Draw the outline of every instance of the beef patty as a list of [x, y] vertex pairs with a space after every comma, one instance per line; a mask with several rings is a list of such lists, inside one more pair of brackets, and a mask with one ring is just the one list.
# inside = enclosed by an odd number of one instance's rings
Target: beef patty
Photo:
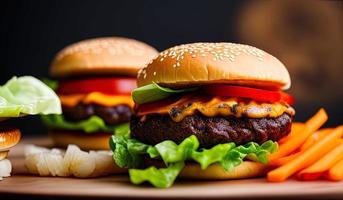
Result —
[[185, 117], [181, 122], [174, 122], [169, 115], [147, 115], [144, 121], [134, 115], [131, 119], [131, 136], [147, 144], [156, 144], [165, 140], [171, 140], [177, 143], [179, 143], [189, 136], [194, 135], [198, 138], [201, 147], [211, 147], [217, 144], [224, 143], [233, 142], [237, 145], [245, 144], [248, 142], [253, 141], [260, 144], [268, 140], [277, 141], [288, 134], [291, 129], [292, 117], [285, 113], [276, 118], [245, 118], [247, 117], [237, 118], [232, 116], [226, 117], [209, 117], [199, 114]]
[[84, 120], [87, 119], [93, 115], [97, 115], [98, 116], [104, 120], [106, 124], [113, 125], [129, 122], [132, 114], [131, 108], [129, 106], [125, 105], [119, 105], [111, 107], [108, 107], [92, 104], [87, 105], [83, 104], [79, 104], [73, 107], [63, 107], [63, 114], [67, 120], [76, 121]]

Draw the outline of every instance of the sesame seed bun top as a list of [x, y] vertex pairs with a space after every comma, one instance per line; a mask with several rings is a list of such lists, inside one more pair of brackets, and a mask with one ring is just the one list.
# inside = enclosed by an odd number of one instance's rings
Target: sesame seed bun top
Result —
[[167, 87], [175, 88], [186, 87], [205, 84], [221, 83], [278, 89], [288, 89], [291, 84], [289, 73], [283, 64], [277, 59], [264, 51], [251, 46], [231, 43], [193, 43], [173, 47], [162, 52], [148, 64], [138, 72], [137, 83], [139, 87], [155, 82]]
[[157, 50], [150, 46], [142, 42], [132, 39], [117, 37], [107, 37], [103, 38], [99, 38], [84, 40], [66, 47], [58, 53], [51, 64], [50, 73], [53, 77], [70, 77], [86, 75], [121, 75], [136, 76], [138, 70], [142, 67], [158, 54]]

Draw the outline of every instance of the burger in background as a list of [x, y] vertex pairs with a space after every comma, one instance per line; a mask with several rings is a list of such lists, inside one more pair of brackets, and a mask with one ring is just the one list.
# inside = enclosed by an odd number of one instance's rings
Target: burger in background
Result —
[[173, 47], [162, 52], [138, 73], [137, 83], [139, 87], [131, 93], [135, 102], [135, 113], [131, 120], [131, 136], [112, 136], [110, 143], [114, 159], [118, 166], [129, 168], [130, 179], [135, 185], [147, 181], [157, 187], [170, 187], [179, 173], [183, 178], [200, 179], [233, 179], [253, 177], [264, 174], [269, 154], [277, 150], [277, 141], [289, 134], [295, 112], [291, 106], [293, 98], [281, 90], [290, 88], [291, 83], [288, 71], [280, 61], [266, 52], [251, 46], [231, 43], [195, 43]]
[[57, 54], [51, 65], [50, 72], [51, 76], [59, 80], [56, 90], [61, 101], [63, 113], [62, 115], [55, 115], [43, 116], [43, 120], [50, 130], [49, 133], [56, 146], [61, 147], [67, 147], [68, 144], [75, 144], [84, 150], [95, 149], [108, 149], [108, 139], [113, 133], [117, 134], [126, 133], [129, 128], [129, 123], [132, 113], [132, 109], [134, 104], [131, 98], [131, 92], [136, 86], [136, 75], [138, 70], [150, 60], [157, 55], [157, 51], [152, 47], [142, 42], [136, 40], [118, 37], [110, 37], [85, 40], [69, 46], [65, 48]]

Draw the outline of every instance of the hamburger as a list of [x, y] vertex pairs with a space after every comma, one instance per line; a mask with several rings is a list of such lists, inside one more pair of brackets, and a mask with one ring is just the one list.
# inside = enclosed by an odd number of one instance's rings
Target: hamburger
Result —
[[251, 46], [231, 43], [193, 43], [173, 47], [162, 52], [146, 66], [139, 71], [137, 78], [138, 88], [131, 93], [135, 102], [134, 113], [130, 122], [131, 136], [111, 136], [110, 145], [114, 153], [114, 159], [118, 166], [129, 168], [130, 179], [135, 185], [147, 181], [157, 187], [170, 187], [177, 177], [196, 179], [236, 179], [260, 176], [265, 172], [269, 154], [277, 151], [277, 142], [289, 134], [295, 110], [291, 107], [294, 98], [282, 91], [290, 88], [291, 82], [289, 74], [284, 65], [277, 59], [264, 51]]
[[55, 146], [64, 148], [71, 144], [75, 144], [85, 150], [109, 149], [108, 138], [114, 133], [119, 134], [126, 133], [129, 128], [129, 121], [132, 114], [133, 102], [130, 96], [131, 92], [136, 86], [136, 77], [137, 71], [151, 59], [157, 55], [157, 51], [152, 47], [142, 42], [132, 39], [117, 37], [107, 37], [85, 40], [71, 45], [58, 52], [51, 65], [50, 72], [52, 77], [58, 79], [58, 83], [55, 89], [61, 101], [63, 114], [57, 115], [44, 116], [43, 120], [49, 129], [50, 136], [54, 142]]
[[57, 114], [61, 113], [61, 107], [60, 102], [56, 94], [51, 89], [38, 79], [30, 76], [25, 76], [21, 77], [14, 77], [1, 87], [0, 85], [0, 180], [4, 177], [10, 176], [12, 168], [11, 162], [7, 158], [9, 151], [13, 147], [19, 142], [21, 135], [20, 129], [9, 127], [6, 123], [7, 119], [19, 117], [26, 115], [49, 114]]

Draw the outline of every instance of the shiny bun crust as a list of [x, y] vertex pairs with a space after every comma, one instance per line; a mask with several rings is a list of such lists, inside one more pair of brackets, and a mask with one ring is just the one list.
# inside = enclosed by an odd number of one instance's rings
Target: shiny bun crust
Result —
[[64, 131], [57, 131], [53, 130], [55, 131], [50, 131], [49, 134], [52, 140], [53, 140], [54, 146], [62, 148], [66, 148], [70, 144], [74, 144], [81, 148], [83, 150], [108, 150], [110, 149], [109, 144], [109, 139], [112, 134], [104, 133], [99, 133], [87, 134], [82, 132]]
[[19, 129], [13, 128], [1, 127], [0, 130], [0, 151], [8, 151], [8, 150], [19, 142], [21, 135], [21, 134]]
[[137, 83], [139, 87], [155, 82], [168, 87], [175, 88], [206, 84], [219, 83], [243, 85], [257, 87], [263, 87], [279, 89], [288, 89], [291, 84], [289, 73], [283, 64], [277, 59], [271, 55], [261, 50], [251, 46], [231, 43], [193, 43], [173, 47], [162, 52], [146, 66], [139, 71]]
[[210, 165], [207, 169], [203, 170], [201, 169], [199, 164], [195, 163], [187, 163], [180, 175], [180, 177], [190, 179], [216, 180], [239, 179], [257, 177], [264, 175], [266, 172], [266, 165], [264, 165], [260, 163], [249, 161], [245, 161], [238, 166], [228, 171], [225, 171], [220, 165], [216, 164]]
[[158, 53], [156, 49], [142, 42], [131, 39], [119, 37], [106, 37], [104, 38], [99, 38], [84, 40], [66, 47], [58, 53], [51, 64], [50, 73], [52, 77], [66, 77], [88, 75], [117, 75], [136, 76], [138, 70], [149, 62], [152, 58], [156, 57]]

